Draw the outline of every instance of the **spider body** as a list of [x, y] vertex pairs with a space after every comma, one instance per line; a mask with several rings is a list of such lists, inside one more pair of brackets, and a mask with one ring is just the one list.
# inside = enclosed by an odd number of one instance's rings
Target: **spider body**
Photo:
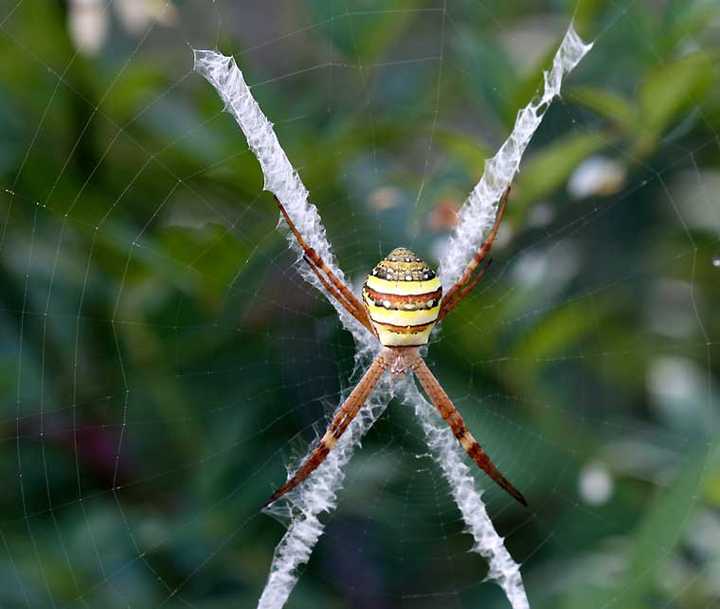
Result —
[[265, 505], [272, 503], [301, 484], [326, 459], [385, 373], [395, 376], [414, 375], [464, 450], [491, 479], [523, 505], [527, 505], [525, 498], [501, 473], [468, 429], [458, 411], [419, 353], [418, 347], [427, 344], [432, 327], [444, 318], [479, 282], [488, 266], [489, 260], [482, 266], [495, 239], [509, 193], [509, 188], [500, 201], [495, 223], [488, 235], [460, 277], [443, 296], [441, 282], [432, 268], [408, 248], [396, 248], [371, 271], [363, 287], [362, 301], [335, 274], [303, 237], [280, 201], [276, 198], [279, 209], [303, 252], [303, 257], [325, 291], [351, 316], [378, 339], [382, 347], [361, 379], [335, 414], [325, 433], [307, 458], [287, 481], [273, 493]]
[[397, 248], [375, 266], [369, 275], [363, 288], [363, 300], [373, 327], [382, 345], [389, 347], [421, 346], [427, 344], [432, 329], [439, 317], [442, 292], [440, 280], [428, 264], [407, 248]]

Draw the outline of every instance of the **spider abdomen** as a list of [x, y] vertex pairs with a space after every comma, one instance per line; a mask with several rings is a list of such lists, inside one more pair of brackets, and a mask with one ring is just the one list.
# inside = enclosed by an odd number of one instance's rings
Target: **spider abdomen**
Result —
[[372, 270], [363, 288], [363, 300], [375, 329], [383, 346], [418, 346], [427, 344], [431, 330], [438, 318], [442, 296], [441, 284], [434, 271], [420, 258], [408, 248], [396, 248]]

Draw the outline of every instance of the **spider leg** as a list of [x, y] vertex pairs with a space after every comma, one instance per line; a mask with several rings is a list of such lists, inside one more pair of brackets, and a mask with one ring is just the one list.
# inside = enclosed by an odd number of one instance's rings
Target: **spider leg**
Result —
[[[354, 309], [352, 303], [348, 301], [320, 271], [310, 260], [306, 255], [304, 259], [323, 287], [332, 297], [357, 319], [366, 327], [369, 325], [356, 318], [358, 317], [353, 313]], [[368, 329], [375, 333], [374, 329], [371, 325]]]
[[443, 301], [441, 313], [444, 316], [453, 310], [475, 287], [484, 276], [487, 270], [492, 265], [492, 258], [488, 258], [486, 263], [479, 270], [469, 282], [453, 294], [452, 300], [447, 301]]
[[481, 278], [487, 268], [487, 264], [480, 272], [480, 274], [473, 279], [473, 274], [481, 263], [489, 253], [491, 249], [503, 218], [510, 191], [510, 186], [504, 193], [499, 203], [495, 222], [490, 232], [487, 237], [466, 267], [463, 273], [456, 283], [450, 288], [443, 298], [438, 318], [438, 320], [442, 320], [463, 298], [469, 294]]
[[467, 453], [488, 476], [524, 506], [528, 505], [524, 497], [500, 472], [467, 428], [460, 414], [440, 384], [422, 358], [418, 356], [414, 364], [414, 372], [424, 390], [443, 418], [450, 427], [455, 437]]
[[376, 333], [370, 321], [366, 308], [350, 289], [341, 281], [337, 277], [314, 248], [308, 245], [279, 199], [275, 195], [275, 200], [283, 217], [304, 253], [304, 258], [323, 286], [343, 307], [346, 311], [371, 332]]
[[375, 359], [343, 404], [338, 408], [319, 444], [290, 479], [277, 489], [263, 506], [263, 508], [271, 504], [303, 482], [317, 467], [321, 465], [354, 418], [387, 368], [388, 362], [382, 352]]

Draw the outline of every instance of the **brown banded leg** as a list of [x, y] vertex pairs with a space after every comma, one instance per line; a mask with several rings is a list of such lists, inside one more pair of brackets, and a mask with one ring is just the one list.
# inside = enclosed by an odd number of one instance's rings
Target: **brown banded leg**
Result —
[[337, 410], [319, 444], [290, 479], [279, 488], [275, 492], [263, 506], [264, 507], [274, 502], [303, 482], [317, 467], [321, 465], [354, 418], [385, 371], [389, 363], [383, 352], [377, 356], [362, 378], [345, 401]]
[[308, 258], [306, 255], [304, 259], [323, 287], [339, 304], [358, 321], [372, 332], [375, 333], [374, 327], [363, 321], [355, 314], [355, 309], [353, 303], [349, 302], [320, 271]]
[[509, 186], [504, 193], [498, 205], [498, 209], [494, 225], [487, 237], [466, 267], [462, 275], [444, 296], [438, 318], [438, 320], [442, 320], [463, 298], [469, 294], [481, 278], [487, 268], [487, 264], [473, 280], [472, 275], [489, 253], [491, 249], [503, 218], [510, 192]]
[[467, 453], [488, 476], [524, 506], [527, 506], [527, 502], [522, 494], [503, 476], [467, 428], [461, 416], [440, 384], [419, 355], [415, 362], [414, 371], [422, 387], [443, 418], [450, 427], [455, 437]]
[[475, 287], [484, 276], [493, 261], [490, 257], [485, 264], [465, 286], [454, 292], [452, 299], [443, 301], [441, 313], [444, 316], [451, 312]]
[[348, 287], [341, 281], [337, 277], [318, 254], [315, 249], [308, 245], [279, 199], [275, 197], [279, 210], [304, 253], [304, 258], [323, 286], [353, 317], [371, 332], [375, 333], [366, 309], [362, 303]]

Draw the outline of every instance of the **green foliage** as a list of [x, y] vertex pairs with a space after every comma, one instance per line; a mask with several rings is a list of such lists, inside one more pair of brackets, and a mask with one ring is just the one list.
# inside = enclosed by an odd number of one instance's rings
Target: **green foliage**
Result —
[[[0, 393], [0, 607], [253, 607], [282, 527], [256, 511], [356, 378], [352, 342], [325, 301], [300, 280], [255, 159], [210, 87], [191, 72], [191, 47], [218, 46], [234, 53], [321, 213], [340, 263], [355, 282], [391, 247], [410, 244], [432, 260], [459, 206], [526, 102], [533, 96], [569, 18], [597, 44], [549, 110], [520, 170], [488, 277], [445, 323], [427, 358], [484, 447], [531, 502], [524, 512], [479, 476], [492, 517], [523, 568], [533, 608], [705, 608], [719, 603], [717, 540], [720, 475], [717, 441], [720, 344], [718, 178], [720, 118], [716, 1], [546, 3], [450, 0], [446, 10], [419, 0], [285, 3], [175, 2], [175, 24], [133, 32], [114, 5], [108, 37], [96, 55], [77, 54], [67, 25], [73, 3], [25, 0], [0, 9]], [[487, 566], [471, 553], [443, 481], [428, 461], [416, 421], [395, 404], [368, 437], [352, 463], [339, 508], [287, 607], [506, 607], [497, 589], [482, 582]], [[618, 172], [580, 195], [567, 185], [600, 157]], [[597, 504], [577, 489], [593, 466], [607, 473], [614, 488]]]
[[601, 132], [580, 133], [567, 134], [558, 138], [529, 159], [517, 181], [517, 190], [518, 194], [516, 208], [524, 208], [537, 200], [552, 194], [556, 190], [566, 183], [572, 173], [582, 161], [612, 144], [612, 140]]

